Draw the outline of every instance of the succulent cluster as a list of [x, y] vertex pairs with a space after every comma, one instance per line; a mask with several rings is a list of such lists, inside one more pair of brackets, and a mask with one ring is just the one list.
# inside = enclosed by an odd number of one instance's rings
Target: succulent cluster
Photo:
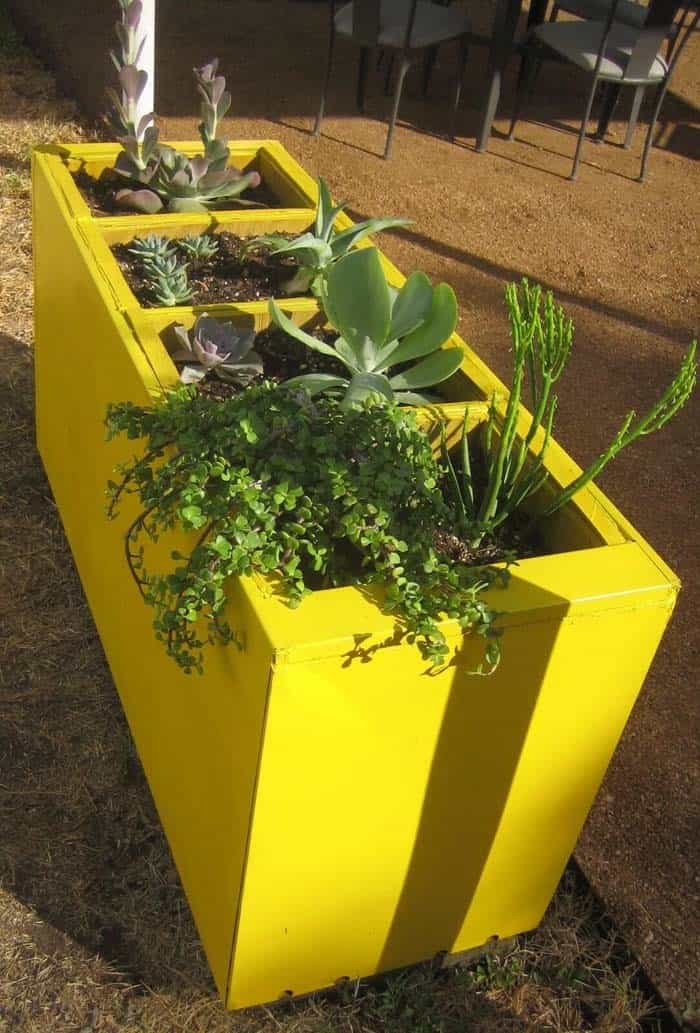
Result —
[[164, 236], [150, 234], [142, 238], [135, 238], [127, 250], [139, 262], [144, 280], [154, 301], [163, 306], [174, 306], [186, 304], [192, 299], [192, 290], [189, 283], [188, 270], [191, 266], [195, 271], [217, 255], [219, 244], [215, 237], [205, 234], [172, 240]]
[[127, 251], [143, 264], [168, 258], [176, 255], [176, 242], [167, 237], [152, 233], [144, 237], [137, 237], [132, 240]]
[[260, 185], [260, 175], [255, 171], [243, 173], [228, 164], [230, 155], [226, 140], [216, 138], [219, 124], [231, 105], [231, 94], [227, 92], [225, 78], [218, 74], [218, 63], [216, 59], [193, 71], [201, 100], [201, 119], [199, 130], [204, 149], [203, 155], [190, 158], [160, 141], [152, 112], [136, 121], [137, 106], [147, 83], [147, 73], [137, 66], [143, 49], [143, 41], [138, 42], [142, 8], [141, 0], [118, 0], [122, 19], [115, 26], [120, 48], [111, 54], [118, 75], [121, 94], [110, 88], [109, 93], [112, 104], [110, 121], [123, 148], [114, 166], [114, 172], [124, 180], [124, 187], [116, 191], [115, 201], [120, 207], [153, 214], [164, 209], [177, 212], [204, 211], [211, 207], [223, 207], [235, 201], [239, 205], [255, 203], [241, 198], [243, 191]]
[[161, 258], [155, 258], [144, 264], [144, 275], [147, 286], [154, 300], [161, 306], [170, 307], [187, 304], [192, 298], [192, 290], [189, 283], [187, 263], [183, 263], [177, 254]]
[[171, 351], [172, 360], [180, 367], [180, 381], [185, 384], [197, 383], [210, 374], [226, 382], [245, 386], [263, 373], [262, 359], [253, 349], [255, 330], [246, 331], [230, 322], [219, 321], [204, 313], [197, 318], [190, 332], [181, 323], [172, 328], [178, 345]]
[[176, 241], [177, 246], [181, 253], [187, 258], [194, 269], [198, 268], [215, 258], [219, 250], [219, 242], [215, 237], [207, 234], [192, 235], [181, 238]]
[[396, 218], [377, 218], [364, 221], [340, 232], [336, 232], [334, 223], [338, 214], [343, 211], [345, 204], [333, 205], [329, 189], [323, 178], [318, 177], [318, 201], [314, 224], [310, 230], [291, 241], [279, 234], [259, 236], [248, 242], [247, 250], [252, 250], [263, 245], [269, 248], [270, 254], [294, 258], [298, 264], [297, 272], [281, 287], [285, 295], [302, 294], [309, 290], [319, 296], [323, 278], [334, 262], [344, 257], [353, 246], [370, 235], [388, 228], [411, 225], [411, 220]]

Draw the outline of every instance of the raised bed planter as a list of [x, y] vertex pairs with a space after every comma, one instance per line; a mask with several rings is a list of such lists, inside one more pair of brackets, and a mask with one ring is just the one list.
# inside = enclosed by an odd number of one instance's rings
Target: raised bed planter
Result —
[[[174, 316], [190, 324], [194, 310], [141, 310], [114, 293], [89, 230], [97, 220], [74, 213], [71, 200], [41, 154], [34, 165], [37, 427], [39, 448], [103, 645], [221, 996], [229, 1008], [244, 1007], [416, 962], [442, 951], [462, 951], [536, 926], [553, 894], [672, 611], [679, 584], [673, 574], [600, 491], [588, 487], [549, 521], [546, 533], [553, 554], [523, 561], [513, 570], [510, 586], [491, 595], [505, 629], [502, 665], [488, 681], [467, 676], [484, 646], [446, 622], [451, 664], [432, 677], [414, 645], [402, 640], [372, 595], [349, 587], [318, 592], [290, 611], [260, 579], [240, 579], [232, 586], [230, 619], [246, 646], [211, 649], [203, 677], [183, 675], [166, 655], [124, 562], [122, 537], [131, 511], [128, 504], [116, 524], [104, 519], [104, 489], [116, 463], [134, 452], [127, 441], [105, 444], [103, 419], [108, 402], [127, 399], [146, 405], [176, 376], [161, 336]], [[485, 398], [500, 384], [468, 349], [454, 388], [463, 400]], [[556, 484], [568, 483], [579, 470], [555, 443], [545, 462]], [[264, 325], [264, 306], [226, 306], [220, 313]], [[301, 299], [286, 306], [300, 322], [315, 316], [315, 303]], [[471, 405], [471, 420], [483, 419], [485, 405]], [[449, 410], [457, 427], [463, 406]]]

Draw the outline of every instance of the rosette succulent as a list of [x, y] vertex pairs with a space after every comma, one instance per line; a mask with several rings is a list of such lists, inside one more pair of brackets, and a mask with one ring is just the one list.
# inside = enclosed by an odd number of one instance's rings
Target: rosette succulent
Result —
[[388, 284], [376, 248], [364, 248], [352, 252], [331, 266], [322, 283], [321, 300], [329, 321], [340, 335], [332, 345], [317, 339], [292, 322], [272, 299], [269, 303], [270, 317], [278, 327], [310, 348], [332, 357], [346, 367], [348, 376], [317, 373], [299, 376], [284, 382], [287, 387], [302, 386], [313, 395], [325, 391], [342, 392], [344, 408], [361, 402], [373, 395], [398, 404], [425, 405], [430, 401], [417, 391], [444, 381], [458, 369], [463, 357], [460, 347], [441, 348], [454, 331], [457, 320], [457, 306], [454, 291], [445, 283], [433, 288], [423, 272], [414, 272], [399, 291]]
[[180, 366], [180, 381], [186, 384], [196, 383], [211, 374], [224, 381], [244, 386], [257, 376], [263, 374], [263, 364], [260, 355], [253, 350], [255, 332], [244, 330], [230, 322], [222, 322], [204, 313], [197, 318], [191, 332], [181, 325], [173, 327], [178, 346], [171, 351], [172, 360]]
[[262, 245], [268, 246], [271, 255], [288, 256], [296, 259], [299, 269], [281, 288], [286, 295], [306, 293], [309, 289], [315, 294], [320, 294], [320, 282], [325, 272], [336, 262], [347, 254], [351, 247], [368, 236], [388, 228], [411, 225], [411, 220], [396, 218], [377, 218], [364, 221], [340, 232], [336, 232], [334, 225], [337, 215], [345, 208], [345, 202], [333, 207], [329, 189], [323, 178], [318, 177], [318, 204], [313, 228], [291, 241], [281, 234], [272, 234], [254, 238], [247, 244], [247, 251]]

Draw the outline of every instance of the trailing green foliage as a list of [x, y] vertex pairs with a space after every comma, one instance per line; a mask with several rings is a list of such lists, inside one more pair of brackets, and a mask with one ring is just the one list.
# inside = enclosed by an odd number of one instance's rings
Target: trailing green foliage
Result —
[[218, 124], [232, 104], [224, 77], [218, 74], [218, 59], [194, 70], [195, 81], [202, 100], [199, 129], [204, 149], [203, 155], [191, 158], [160, 142], [153, 112], [145, 115], [137, 123], [137, 106], [148, 80], [146, 71], [138, 67], [145, 40], [138, 42], [142, 10], [141, 0], [118, 0], [121, 17], [115, 27], [120, 48], [110, 54], [118, 76], [121, 93], [111, 87], [107, 90], [112, 105], [109, 120], [123, 149], [112, 170], [125, 181], [125, 186], [115, 193], [115, 202], [122, 207], [151, 214], [166, 208], [170, 211], [205, 211], [211, 207], [224, 207], [234, 201], [239, 205], [255, 204], [240, 197], [243, 192], [260, 184], [260, 175], [255, 171], [243, 173], [228, 165], [230, 154], [226, 140], [217, 139]]
[[265, 235], [254, 238], [248, 242], [246, 250], [250, 251], [262, 245], [268, 246], [271, 255], [292, 256], [298, 263], [299, 269], [281, 288], [286, 295], [306, 293], [309, 289], [316, 295], [320, 294], [322, 277], [334, 263], [346, 255], [351, 247], [370, 235], [392, 227], [411, 225], [411, 220], [395, 218], [379, 218], [367, 220], [343, 231], [335, 232], [334, 223], [337, 216], [345, 208], [345, 202], [333, 207], [329, 187], [321, 176], [317, 180], [319, 197], [315, 219], [312, 229], [291, 240], [280, 234]]
[[[317, 373], [300, 376], [287, 381], [288, 386], [302, 386], [313, 395], [323, 392], [344, 393], [343, 406], [347, 408], [374, 395], [398, 404], [423, 405], [429, 401], [416, 390], [432, 386], [448, 378], [459, 368], [463, 357], [460, 347], [440, 348], [453, 332], [457, 321], [457, 305], [453, 290], [445, 283], [433, 288], [425, 273], [414, 272], [399, 291], [388, 285], [376, 248], [363, 248], [347, 255], [331, 267], [322, 283], [321, 298], [328, 320], [340, 335], [332, 346], [312, 336], [292, 322], [272, 299], [269, 303], [270, 317], [278, 327], [310, 348], [334, 358], [348, 369], [348, 377]], [[392, 374], [389, 370], [399, 365], [405, 368]]]
[[223, 381], [246, 386], [254, 378], [264, 373], [262, 359], [253, 349], [255, 330], [245, 331], [230, 322], [219, 321], [204, 313], [196, 319], [193, 329], [188, 332], [181, 323], [172, 327], [179, 346], [171, 352], [171, 357], [180, 367], [180, 381], [185, 384], [193, 384], [212, 374]]
[[[543, 464], [551, 437], [557, 400], [551, 390], [567, 365], [573, 340], [573, 323], [554, 302], [551, 292], [543, 294], [540, 286], [533, 286], [523, 279], [520, 293], [516, 284], [506, 286], [506, 299], [511, 325], [513, 356], [513, 377], [505, 415], [500, 422], [493, 402], [484, 428], [481, 450], [486, 472], [479, 480], [474, 476], [468, 431], [468, 410], [464, 419], [459, 460], [456, 464], [443, 442], [444, 458], [457, 507], [459, 531], [473, 546], [477, 546], [507, 520], [544, 484], [548, 476]], [[598, 475], [621, 450], [640, 437], [660, 429], [687, 403], [696, 381], [696, 341], [689, 348], [676, 375], [655, 405], [642, 418], [629, 411], [611, 443], [599, 457], [570, 484], [560, 490], [539, 514], [538, 518], [555, 512]], [[520, 404], [526, 379], [528, 383], [533, 416], [527, 434], [518, 441], [516, 435]], [[530, 449], [538, 432], [542, 440], [533, 456]]]
[[[383, 586], [382, 606], [396, 615], [398, 627], [416, 639], [426, 658], [435, 666], [445, 659], [448, 648], [438, 623], [444, 614], [487, 639], [481, 674], [498, 662], [498, 642], [481, 592], [504, 573], [445, 560], [432, 545], [436, 529], [450, 526], [455, 517], [439, 491], [440, 470], [426, 435], [418, 430], [412, 414], [370, 401], [363, 406], [345, 411], [334, 398], [311, 399], [305, 391], [294, 393], [265, 382], [222, 402], [197, 395], [193, 388], [182, 387], [151, 409], [124, 403], [108, 408], [107, 433], [146, 441], [144, 454], [121, 467], [121, 482], [109, 484], [111, 517], [124, 493], [136, 493], [142, 508], [125, 533], [127, 561], [145, 600], [155, 608], [155, 631], [172, 658], [186, 671], [202, 670], [202, 650], [207, 642], [233, 642], [237, 637], [224, 616], [227, 578], [257, 572], [271, 576], [288, 604], [296, 607], [310, 589], [350, 584]], [[155, 573], [147, 568], [144, 539], [154, 539], [174, 528], [193, 532], [194, 544], [188, 554], [173, 553], [174, 569]]]

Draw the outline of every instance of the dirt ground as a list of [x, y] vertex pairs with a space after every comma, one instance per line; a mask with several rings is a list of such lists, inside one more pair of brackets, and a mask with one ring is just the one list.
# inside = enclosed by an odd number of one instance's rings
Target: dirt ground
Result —
[[[511, 69], [489, 154], [477, 155], [473, 147], [484, 80], [484, 51], [475, 49], [470, 59], [457, 143], [444, 140], [455, 55], [447, 47], [440, 56], [429, 99], [419, 98], [417, 69], [409, 79], [391, 163], [380, 158], [385, 132], [381, 71], [371, 76], [367, 115], [354, 111], [355, 52], [340, 45], [322, 138], [309, 136], [325, 60], [326, 5], [285, 0], [200, 0], [196, 5], [161, 0], [157, 106], [167, 139], [190, 139], [196, 134], [196, 100], [188, 69], [218, 53], [234, 97], [229, 136], [279, 138], [308, 170], [322, 173], [355, 216], [400, 215], [414, 219], [413, 227], [383, 235], [385, 251], [406, 272], [418, 268], [453, 285], [459, 296], [462, 334], [502, 377], [508, 374], [508, 338], [502, 299], [504, 283], [524, 275], [550, 286], [575, 320], [576, 338], [570, 371], [561, 385], [557, 437], [582, 464], [600, 453], [628, 409], [650, 405], [670, 377], [699, 322], [698, 274], [700, 39], [692, 39], [681, 61], [662, 118], [646, 185], [636, 183], [643, 133], [639, 129], [632, 152], [621, 149], [627, 97], [604, 145], [587, 144], [578, 182], [566, 179], [575, 145], [571, 130], [585, 103], [580, 77], [558, 66], [544, 67], [530, 110], [511, 144], [504, 139], [515, 68]], [[16, 500], [3, 511], [10, 527], [18, 506], [28, 535], [26, 546], [9, 537], [1, 562], [6, 586], [2, 718], [14, 768], [8, 816], [26, 815], [25, 839], [1, 856], [7, 920], [16, 922], [16, 978], [41, 981], [39, 963], [28, 977], [23, 954], [45, 951], [47, 973], [65, 956], [25, 904], [88, 948], [77, 975], [66, 960], [66, 979], [93, 980], [96, 1017], [102, 992], [122, 1001], [119, 1024], [88, 1029], [212, 1029], [212, 1006], [193, 930], [115, 704], [108, 704], [109, 681], [37, 460], [19, 468], [32, 424], [25, 344], [31, 340], [25, 160], [16, 139], [71, 135], [63, 109], [52, 101], [42, 124], [50, 84], [37, 87], [18, 71], [2, 98], [2, 219], [15, 229], [0, 274], [6, 367], [4, 452]], [[610, 467], [600, 484], [682, 578], [685, 590], [578, 846], [577, 858], [645, 968], [678, 1015], [699, 1021], [700, 877], [698, 783], [698, 527], [697, 400], [658, 436], [639, 443]], [[108, 44], [69, 2], [51, 19], [74, 77], [99, 92], [96, 57]], [[442, 1025], [387, 1025], [386, 1029], [634, 1029], [633, 1025], [574, 1025], [574, 1019], [511, 1010], [524, 1025], [509, 1025], [501, 1012], [479, 1026], [467, 1010]], [[109, 926], [96, 916], [108, 879], [132, 898]], [[78, 1025], [42, 1025], [40, 1008], [51, 1009], [37, 989], [37, 1015], [22, 1025], [0, 1012], [0, 1030], [71, 1029]], [[94, 768], [92, 780], [65, 775], [58, 743]], [[152, 931], [168, 923], [180, 931], [168, 953]], [[313, 1028], [307, 1013], [298, 1029], [346, 1029], [325, 1013]], [[128, 984], [152, 985], [148, 1009], [143, 1013]], [[477, 28], [488, 24], [492, 7], [470, 3]], [[36, 742], [28, 753], [33, 720], [45, 762], [36, 769]], [[262, 1018], [230, 1029], [275, 1029]], [[191, 998], [171, 995], [172, 982], [191, 986]], [[76, 795], [91, 793], [90, 806], [76, 807]], [[112, 875], [99, 869], [106, 856], [112, 859]], [[116, 883], [126, 871], [133, 884]]]

